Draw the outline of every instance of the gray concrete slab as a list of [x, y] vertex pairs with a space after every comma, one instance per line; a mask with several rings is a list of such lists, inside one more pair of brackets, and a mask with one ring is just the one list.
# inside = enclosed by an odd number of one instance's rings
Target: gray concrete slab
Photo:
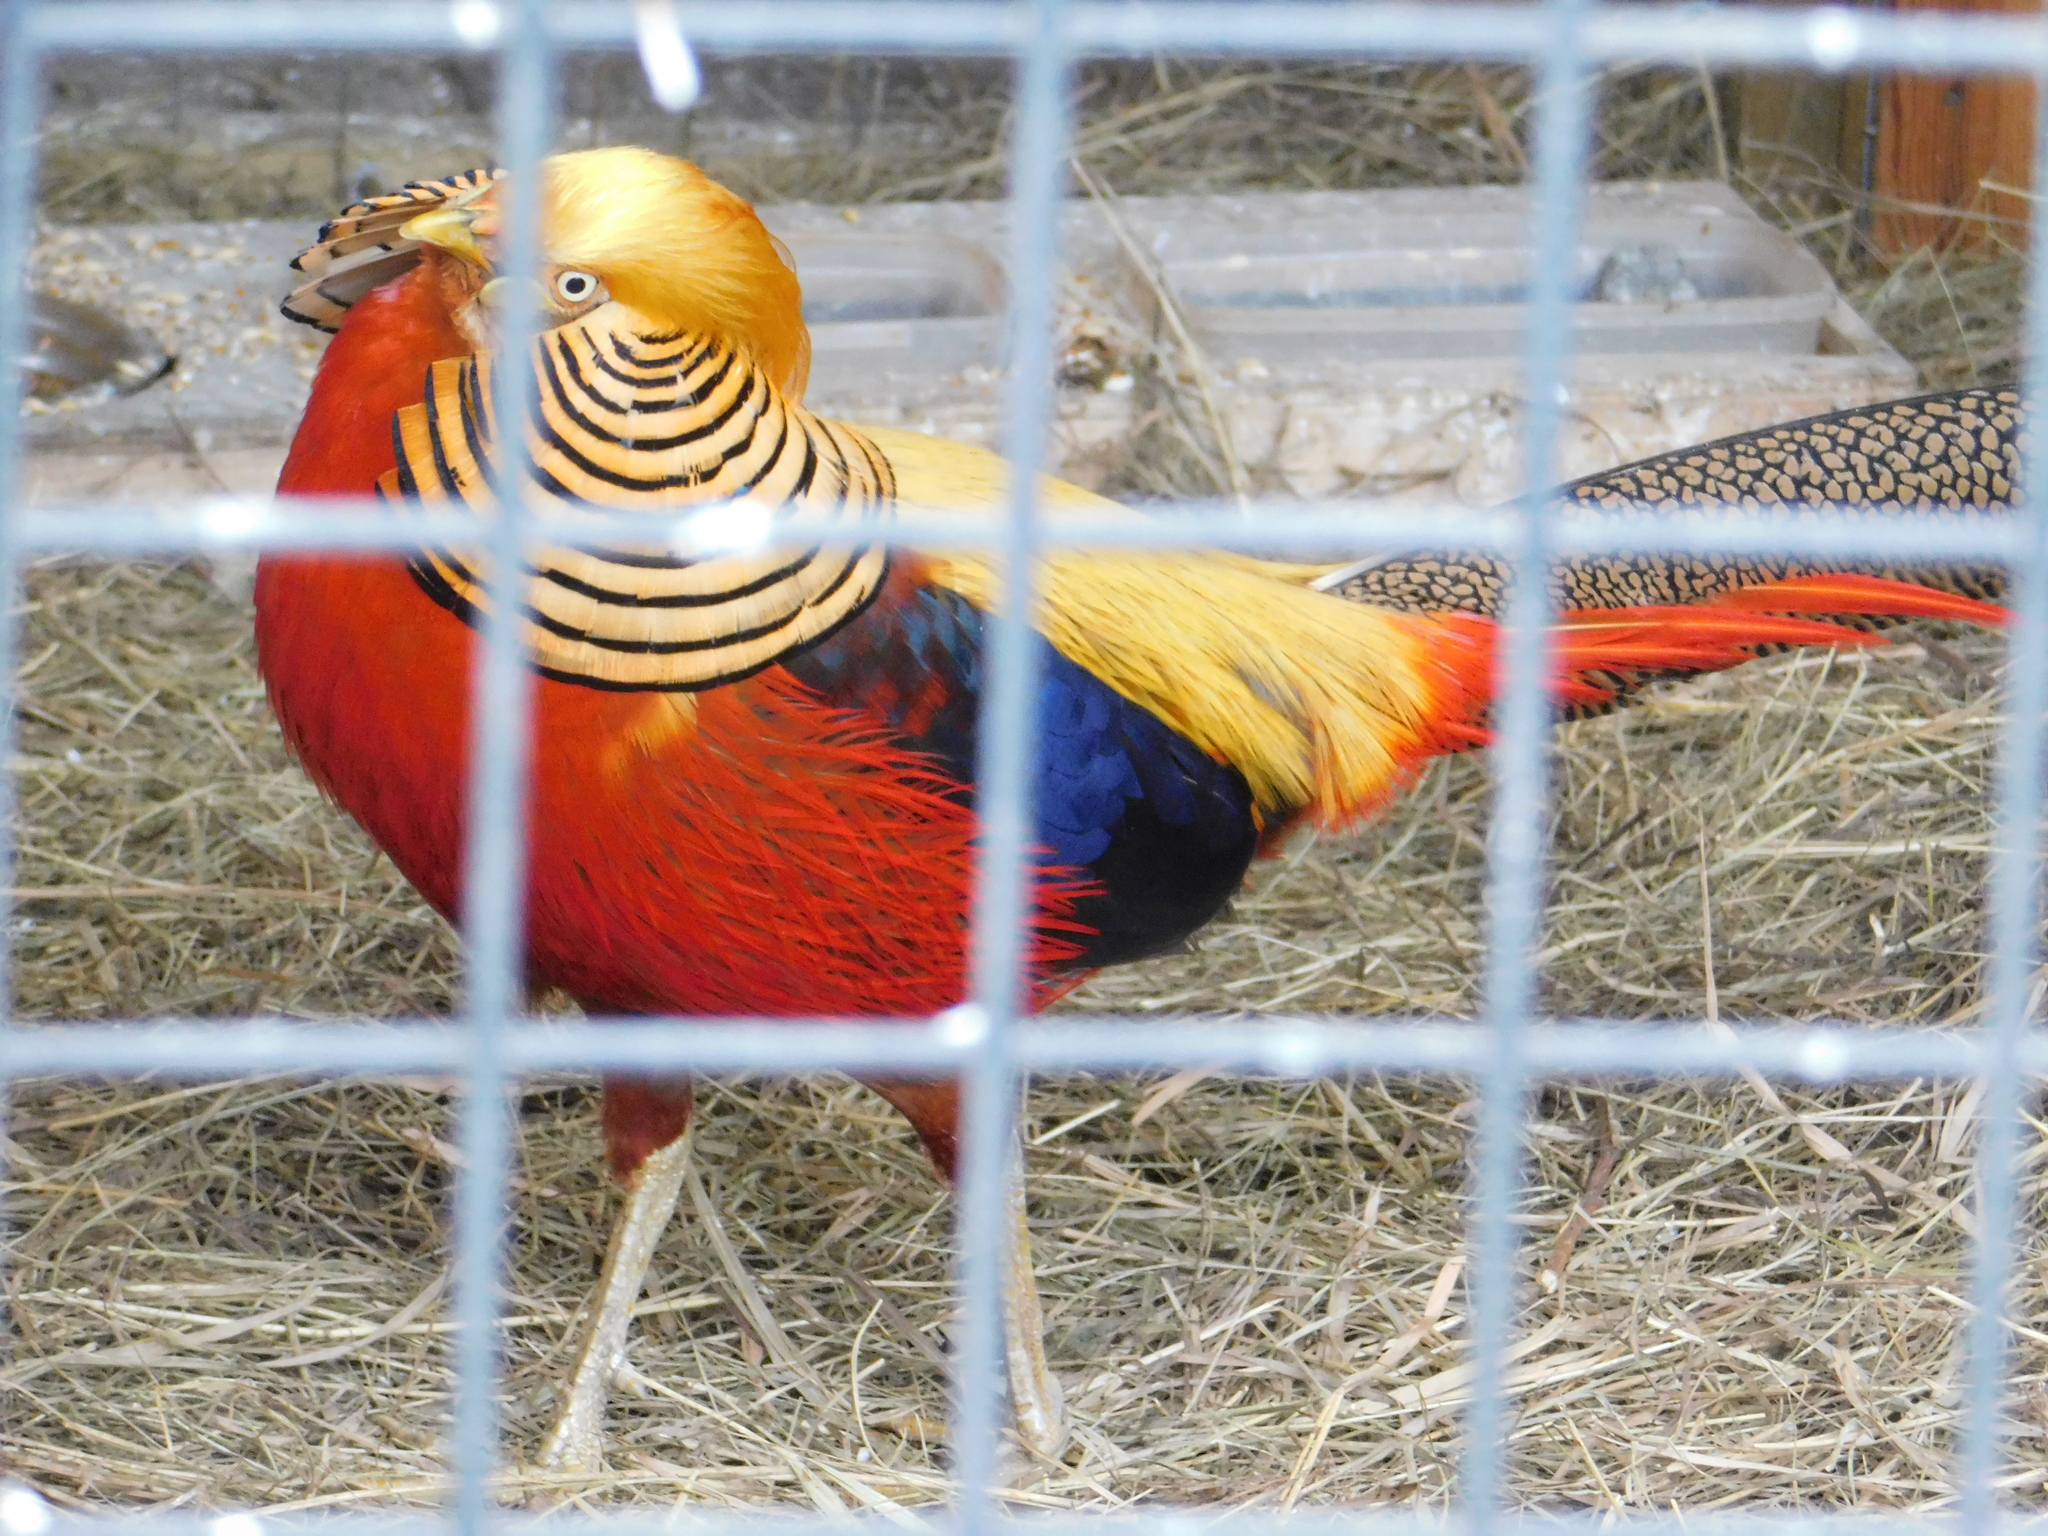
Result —
[[291, 275], [285, 265], [310, 237], [308, 225], [251, 221], [246, 223], [61, 226], [44, 231], [31, 260], [30, 281], [63, 297], [107, 308], [155, 336], [178, 360], [171, 377], [131, 397], [98, 403], [32, 403], [23, 426], [32, 453], [216, 451], [289, 440], [326, 337], [283, 318], [276, 308]]
[[[1254, 490], [1375, 500], [1450, 496], [1481, 506], [1512, 492], [1520, 411], [1517, 357], [1379, 358], [1261, 354], [1256, 344], [1186, 348], [1169, 333], [1133, 253], [1167, 253], [1196, 233], [1210, 246], [1240, 231], [1249, 244], [1308, 229], [1324, 237], [1422, 211], [1454, 229], [1463, 211], [1497, 217], [1527, 196], [1520, 190], [1273, 194], [1124, 200], [1113, 219], [1092, 202], [1067, 206], [1061, 348], [1081, 360], [1058, 395], [1052, 468], [1095, 484], [1159, 411], [1132, 382], [1144, 362], [1163, 380], [1200, 386]], [[159, 337], [180, 359], [172, 378], [127, 400], [37, 411], [27, 422], [36, 500], [171, 498], [268, 489], [300, 410], [326, 337], [282, 319], [275, 305], [291, 282], [286, 262], [313, 234], [310, 221], [70, 227], [47, 230], [35, 255], [34, 278], [66, 297], [107, 305]], [[818, 365], [810, 402], [830, 414], [1001, 447], [1005, 379], [1000, 358], [1007, 210], [999, 203], [950, 202], [837, 208], [795, 204], [761, 211], [817, 273], [867, 241], [907, 292], [928, 280], [952, 296], [879, 317], [855, 304], [814, 329]], [[1913, 369], [1835, 298], [1813, 352], [1697, 351], [1581, 356], [1574, 364], [1561, 468], [1573, 475], [1760, 425], [1905, 394], [1916, 384]], [[1644, 184], [1593, 188], [1590, 210], [1688, 209], [1764, 227], [1725, 187]], [[950, 244], [989, 278], [977, 286], [931, 265], [931, 252]], [[833, 304], [830, 277], [819, 277], [810, 293]]]

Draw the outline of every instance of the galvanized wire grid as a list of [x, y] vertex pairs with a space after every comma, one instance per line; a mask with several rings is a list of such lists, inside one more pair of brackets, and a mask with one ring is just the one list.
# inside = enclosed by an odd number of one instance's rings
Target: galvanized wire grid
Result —
[[[0, 0], [0, 359], [18, 356], [22, 340], [41, 61], [64, 50], [468, 49], [501, 57], [502, 161], [514, 172], [506, 267], [531, 273], [539, 262], [537, 205], [525, 189], [551, 138], [555, 69], [566, 49], [630, 46], [652, 3], [699, 45], [722, 51], [1007, 54], [1017, 68], [1007, 438], [1019, 488], [1002, 528], [978, 536], [1004, 562], [1003, 615], [993, 628], [970, 1002], [936, 1019], [767, 1026], [762, 1020], [646, 1020], [544, 1026], [518, 1016], [523, 849], [515, 830], [532, 690], [510, 621], [489, 630], [476, 685], [481, 702], [463, 928], [468, 939], [468, 1009], [459, 1023], [304, 1027], [256, 1017], [236, 1023], [28, 1026], [0, 1030], [0, 1074], [460, 1071], [466, 1085], [455, 1244], [458, 1377], [449, 1517], [464, 1533], [510, 1518], [489, 1497], [496, 1452], [494, 1323], [510, 1138], [503, 1084], [519, 1073], [550, 1068], [781, 1071], [839, 1068], [959, 1075], [967, 1082], [961, 1190], [954, 1517], [963, 1529], [997, 1520], [1001, 1178], [1021, 1074], [1038, 1070], [1179, 1068], [1201, 1062], [1303, 1076], [1344, 1069], [1469, 1073], [1482, 1085], [1471, 1270], [1477, 1379], [1459, 1487], [1462, 1515], [1475, 1529], [1503, 1523], [1504, 1355], [1513, 1314], [1518, 1134], [1530, 1083], [1543, 1076], [1602, 1072], [1729, 1074], [1740, 1068], [1825, 1081], [1926, 1075], [1985, 1079], [1978, 1246], [1956, 1514], [1972, 1531], [1997, 1517], [2000, 1300], [2018, 1234], [2014, 1165], [2023, 1079], [2048, 1070], [2048, 1040], [2028, 1028], [2035, 965], [2036, 829], [2048, 703], [2048, 523], [2030, 510], [2003, 525], [1901, 526], [1678, 516], [1554, 521], [1540, 493], [1497, 515], [1455, 511], [1398, 517], [1296, 505], [1198, 508], [1135, 532], [1123, 526], [1061, 528], [1059, 543], [1328, 548], [1334, 536], [1379, 549], [1457, 546], [1502, 553], [1517, 563], [1503, 659], [1487, 886], [1489, 948], [1481, 1025], [1419, 1018], [1337, 1025], [1262, 1019], [1255, 1034], [1199, 1020], [1026, 1022], [1025, 932], [1034, 654], [1027, 625], [1033, 553], [1048, 543], [1031, 496], [1049, 415], [1057, 222], [1072, 62], [1087, 55], [1454, 56], [1526, 63], [1539, 88], [1534, 163], [1536, 274], [1528, 335], [1526, 484], [1550, 482], [1568, 359], [1571, 262], [1585, 169], [1588, 72], [1616, 60], [2048, 76], [2048, 25], [2037, 19], [1884, 10], [1598, 6], [1592, 0], [1542, 0], [1528, 5], [1327, 4], [1296, 0], [744, 0], [669, 12], [658, 0]], [[1694, 1025], [1535, 1020], [1533, 957], [1541, 909], [1546, 796], [1545, 583], [1531, 578], [1562, 553], [1667, 549], [2000, 560], [2009, 565], [2014, 613], [2010, 708], [1995, 810], [1988, 1026], [1965, 1033], [1828, 1026], [1741, 1030], [1732, 1040]], [[12, 410], [0, 412], [0, 579], [11, 599], [24, 555], [42, 549], [409, 548], [464, 538], [492, 546], [502, 574], [547, 521], [518, 506], [482, 526], [462, 517], [393, 517], [372, 507], [312, 509], [228, 500], [120, 513], [80, 506], [29, 513], [19, 507], [21, 436]], [[2027, 355], [2048, 356], [2048, 276], [2035, 264]], [[50, 1512], [0, 1498], [3, 1536], [33, 1536], [51, 1524]], [[677, 525], [677, 537], [716, 541], [715, 509]], [[13, 686], [13, 629], [0, 625], [0, 688]], [[212, 1536], [257, 1536], [246, 1516], [210, 1522]], [[419, 1527], [423, 1517], [348, 1517], [360, 1526]], [[2042, 162], [2048, 90], [2037, 89], [2037, 164]], [[12, 786], [0, 775], [0, 828], [10, 824]], [[1193, 1529], [1186, 1518], [1125, 1521], [1166, 1530]], [[513, 317], [513, 342], [531, 333], [533, 315]], [[1389, 1530], [1415, 1521], [1362, 1515]]]

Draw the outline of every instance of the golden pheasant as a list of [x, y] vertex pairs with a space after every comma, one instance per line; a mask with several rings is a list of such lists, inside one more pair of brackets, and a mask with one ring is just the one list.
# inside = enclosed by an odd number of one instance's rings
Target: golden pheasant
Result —
[[[808, 353], [797, 275], [749, 207], [686, 163], [640, 149], [560, 155], [545, 167], [545, 309], [526, 487], [561, 510], [659, 515], [736, 498], [840, 520], [857, 544], [690, 557], [656, 536], [536, 550], [525, 578], [524, 638], [537, 673], [526, 944], [530, 977], [602, 1014], [929, 1015], [962, 1000], [974, 849], [977, 708], [995, 573], [981, 556], [890, 548], [889, 519], [904, 508], [988, 514], [1005, 506], [1006, 466], [984, 450], [821, 418], [802, 405]], [[1259, 849], [1300, 821], [1341, 827], [1383, 805], [1428, 758], [1484, 739], [1498, 574], [1480, 560], [1313, 569], [1196, 552], [1046, 555], [1040, 577], [1034, 964], [1040, 995], [1057, 994], [1089, 970], [1174, 946], [1218, 911]], [[479, 171], [351, 207], [305, 252], [287, 314], [335, 330], [280, 482], [281, 493], [490, 508], [502, 474], [490, 354], [496, 178]], [[257, 577], [258, 651], [278, 720], [306, 769], [443, 913], [457, 910], [475, 623], [488, 598], [477, 553], [429, 548], [413, 556], [270, 556]], [[1841, 643], [1844, 632], [1814, 615], [2000, 617], [1984, 602], [1881, 576], [1641, 560], [1565, 570], [1556, 691], [1568, 706], [1600, 707], [1648, 676], [1727, 667], [1764, 644]], [[605, 1391], [650, 1252], [681, 1180], [688, 1082], [607, 1080], [602, 1119], [612, 1170], [631, 1188], [552, 1458], [594, 1464]], [[1039, 1353], [1027, 1253], [1009, 1316], [1013, 1397], [1024, 1438], [1046, 1450], [1060, 1439], [1058, 1389]], [[949, 1173], [956, 1134], [953, 1085], [877, 1082]], [[1053, 514], [1121, 510], [1074, 487], [1046, 481], [1040, 495]]]

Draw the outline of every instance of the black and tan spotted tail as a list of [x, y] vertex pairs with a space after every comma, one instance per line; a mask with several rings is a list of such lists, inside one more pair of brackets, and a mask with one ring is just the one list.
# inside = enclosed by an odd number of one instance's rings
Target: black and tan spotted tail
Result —
[[[1837, 412], [1672, 452], [1582, 479], [1559, 492], [1564, 511], [1616, 515], [1647, 510], [1799, 515], [1819, 513], [1971, 518], [2005, 515], [2017, 494], [2026, 409], [2011, 389], [1972, 388]], [[1699, 603], [1739, 589], [1792, 576], [1844, 572], [1887, 577], [1993, 602], [2002, 594], [2003, 572], [1995, 566], [1876, 563], [1825, 564], [1759, 555], [1629, 555], [1580, 558], [1561, 563], [1554, 575], [1554, 600], [1561, 610]], [[1349, 575], [1334, 589], [1355, 600], [1406, 610], [1499, 613], [1506, 591], [1505, 566], [1489, 556], [1447, 553], [1390, 559]]]

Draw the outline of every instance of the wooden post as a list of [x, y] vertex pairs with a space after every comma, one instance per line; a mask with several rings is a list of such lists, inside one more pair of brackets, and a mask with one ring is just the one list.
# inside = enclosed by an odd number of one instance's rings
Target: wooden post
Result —
[[[1902, 75], [1881, 79], [1880, 130], [1873, 191], [1878, 202], [1871, 233], [1878, 252], [1895, 258], [1929, 245], [1938, 249], [2025, 238], [2026, 198], [1984, 187], [1986, 180], [2024, 192], [2032, 187], [2033, 95], [2031, 83], [2023, 78]], [[2040, 13], [2042, 0], [1894, 0], [1895, 8]]]

